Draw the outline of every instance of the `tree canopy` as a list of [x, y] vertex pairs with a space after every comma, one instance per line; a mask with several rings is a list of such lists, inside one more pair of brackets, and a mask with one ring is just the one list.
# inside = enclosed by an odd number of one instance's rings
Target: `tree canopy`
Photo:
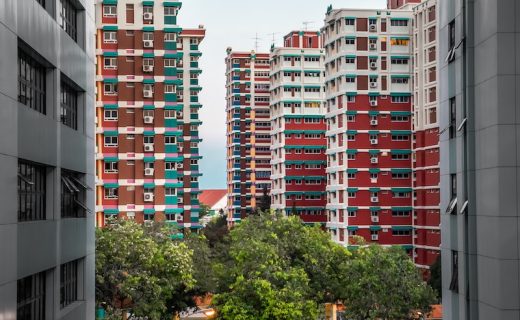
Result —
[[180, 290], [191, 289], [194, 285], [193, 273], [192, 252], [185, 243], [171, 241], [172, 230], [163, 224], [157, 224], [149, 227], [140, 225], [132, 221], [125, 220], [116, 222], [104, 228], [96, 230], [96, 302], [106, 308], [108, 319], [115, 319], [123, 317], [126, 312], [153, 320], [165, 319], [169, 312], [169, 301], [174, 294]]
[[414, 310], [429, 310], [429, 305], [434, 302], [432, 289], [423, 282], [412, 261], [401, 248], [385, 248], [378, 246], [363, 246], [352, 253], [345, 248], [333, 242], [328, 234], [317, 227], [304, 226], [298, 217], [286, 217], [265, 213], [246, 218], [230, 232], [227, 249], [228, 255], [215, 263], [214, 270], [218, 283], [214, 303], [220, 318], [241, 320], [256, 319], [316, 319], [320, 307], [325, 303], [343, 302], [346, 306], [348, 318], [357, 319], [407, 319]]

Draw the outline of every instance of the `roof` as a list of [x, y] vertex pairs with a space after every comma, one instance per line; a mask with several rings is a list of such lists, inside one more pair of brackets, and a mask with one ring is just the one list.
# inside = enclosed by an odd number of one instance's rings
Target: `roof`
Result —
[[208, 207], [212, 207], [216, 204], [223, 198], [225, 197], [227, 193], [227, 189], [209, 189], [205, 190], [202, 190], [202, 192], [199, 197], [199, 201], [204, 204], [210, 206]]
[[430, 320], [435, 320], [442, 319], [443, 310], [442, 305], [438, 304], [436, 305], [432, 305], [432, 311], [428, 314], [427, 319]]

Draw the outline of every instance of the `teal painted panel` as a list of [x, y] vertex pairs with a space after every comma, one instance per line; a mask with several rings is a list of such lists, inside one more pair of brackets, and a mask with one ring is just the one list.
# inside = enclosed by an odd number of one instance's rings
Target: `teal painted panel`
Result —
[[178, 152], [178, 148], [177, 145], [165, 145], [165, 152], [168, 153], [176, 153]]
[[177, 23], [177, 17], [175, 16], [164, 16], [164, 22], [165, 24], [176, 25]]
[[178, 202], [177, 196], [165, 196], [165, 203], [168, 205], [176, 205]]
[[175, 170], [166, 170], [165, 173], [165, 178], [168, 179], [177, 179], [178, 177], [178, 172]]
[[173, 67], [165, 67], [164, 70], [165, 76], [177, 76], [177, 68]]
[[166, 102], [177, 102], [177, 94], [173, 93], [166, 93], [165, 95], [164, 93], [164, 97]]
[[164, 120], [165, 124], [165, 127], [177, 127], [178, 123], [177, 119], [166, 119]]

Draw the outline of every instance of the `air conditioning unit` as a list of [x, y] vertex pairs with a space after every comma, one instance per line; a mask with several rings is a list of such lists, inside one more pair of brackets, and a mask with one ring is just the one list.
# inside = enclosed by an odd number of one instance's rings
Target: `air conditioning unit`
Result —
[[413, 236], [414, 239], [417, 239], [418, 237], [417, 233], [416, 235], [415, 233]]
[[376, 178], [372, 178], [374, 179], [371, 179], [371, 183], [377, 183], [377, 179]]
[[369, 45], [369, 49], [372, 50], [377, 50], [377, 44], [375, 43], [370, 43]]
[[370, 159], [370, 163], [373, 164], [377, 164], [378, 162], [378, 158], [374, 157]]
[[176, 164], [176, 168], [178, 169], [182, 169], [183, 167], [183, 163], [181, 162], [177, 163]]
[[371, 202], [378, 202], [379, 201], [378, 197], [371, 197]]
[[145, 192], [147, 193], [144, 193], [144, 201], [147, 202], [153, 202], [154, 198], [154, 194], [149, 192]]
[[378, 120], [370, 120], [370, 125], [377, 125], [378, 124]]
[[[373, 223], [378, 223], [379, 221], [379, 217], [377, 216], [373, 216], [372, 215], [371, 220]], [[375, 198], [377, 198], [376, 196]]]
[[153, 14], [149, 12], [147, 12], [143, 14], [143, 20], [152, 20], [153, 18]]
[[153, 72], [154, 68], [154, 66], [152, 65], [143, 65], [143, 71], [146, 72]]
[[143, 47], [148, 48], [153, 48], [153, 40], [144, 40], [143, 43]]
[[371, 234], [371, 240], [374, 241], [378, 240], [378, 235], [377, 234], [373, 234], [372, 236]]
[[378, 140], [376, 139], [370, 139], [370, 143], [373, 145], [377, 144], [378, 142]]
[[153, 93], [152, 90], [143, 90], [143, 97], [146, 98], [151, 98], [153, 97]]
[[370, 100], [369, 104], [370, 104], [371, 107], [373, 107], [377, 106], [377, 100]]
[[147, 124], [152, 124], [154, 119], [152, 116], [144, 116], [144, 123]]
[[177, 216], [176, 214], [176, 221], [179, 222], [183, 222], [184, 220], [184, 216], [182, 214], [178, 214]]
[[370, 68], [373, 70], [377, 69], [377, 62], [370, 62]]
[[377, 25], [375, 24], [370, 24], [369, 27], [369, 31], [373, 32], [377, 31]]
[[377, 82], [370, 82], [370, 88], [377, 88]]
[[144, 151], [146, 152], [150, 152], [154, 151], [154, 147], [153, 144], [147, 143], [149, 144], [145, 144], [144, 147]]
[[145, 168], [144, 175], [147, 176], [153, 176], [154, 174], [154, 169], [152, 168]]

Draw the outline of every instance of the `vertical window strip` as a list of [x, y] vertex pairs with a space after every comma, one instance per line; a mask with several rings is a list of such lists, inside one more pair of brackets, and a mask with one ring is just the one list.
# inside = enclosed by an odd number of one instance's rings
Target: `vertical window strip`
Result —
[[46, 115], [46, 72], [45, 67], [40, 64], [26, 53], [19, 49], [18, 58], [18, 101], [32, 109]]

